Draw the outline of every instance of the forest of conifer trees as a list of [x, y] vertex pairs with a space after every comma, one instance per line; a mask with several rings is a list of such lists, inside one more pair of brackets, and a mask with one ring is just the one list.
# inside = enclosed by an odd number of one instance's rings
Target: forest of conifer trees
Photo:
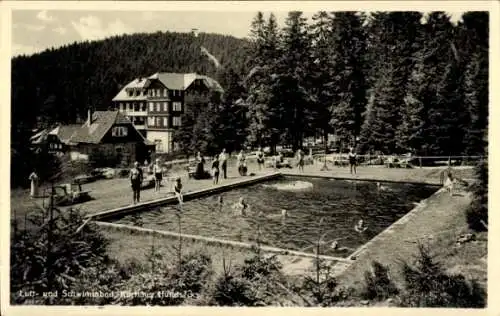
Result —
[[[301, 147], [306, 136], [335, 134], [342, 148], [355, 145], [360, 153], [377, 152], [388, 154], [412, 152], [417, 155], [482, 155], [486, 146], [488, 118], [488, 60], [489, 12], [466, 12], [456, 25], [445, 12], [422, 13], [418, 12], [318, 12], [308, 21], [300, 11], [290, 12], [281, 29], [274, 15], [257, 14], [250, 26], [250, 39], [239, 39], [229, 36], [202, 33], [198, 37], [181, 33], [134, 34], [110, 38], [102, 41], [77, 43], [31, 56], [16, 57], [12, 61], [12, 136], [13, 160], [28, 168], [27, 163], [15, 159], [26, 155], [24, 146], [33, 128], [46, 126], [56, 122], [71, 123], [84, 116], [88, 107], [108, 109], [111, 99], [121, 87], [132, 79], [157, 72], [198, 72], [218, 79], [226, 91], [221, 100], [210, 100], [210, 105], [186, 113], [185, 123], [175, 136], [184, 151], [216, 151], [224, 146], [235, 150], [244, 146], [289, 144], [295, 149]], [[221, 62], [221, 67], [217, 67], [199, 50], [202, 45]], [[201, 115], [211, 116], [202, 120], [193, 119]]]
[[445, 12], [435, 12], [425, 15], [419, 12], [378, 12], [367, 15], [359, 12], [318, 12], [308, 24], [300, 12], [291, 12], [283, 29], [278, 30], [273, 14], [266, 20], [262, 13], [256, 16], [252, 25], [252, 65], [258, 74], [248, 84], [250, 120], [249, 136], [253, 141], [271, 143], [288, 142], [296, 148], [301, 146], [303, 137], [321, 131], [323, 135], [334, 132], [345, 147], [354, 145], [356, 140], [361, 152], [378, 151], [388, 154], [411, 152], [418, 155], [479, 155], [484, 153], [488, 111], [488, 14], [483, 12], [467, 12], [456, 26]]

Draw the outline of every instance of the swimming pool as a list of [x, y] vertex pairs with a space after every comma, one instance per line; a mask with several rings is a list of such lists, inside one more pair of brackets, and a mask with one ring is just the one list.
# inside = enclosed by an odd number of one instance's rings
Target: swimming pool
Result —
[[[436, 191], [436, 187], [423, 185], [383, 183], [381, 189], [374, 182], [320, 179], [312, 178], [300, 178], [304, 189], [299, 189], [299, 185], [293, 185], [300, 179], [291, 177], [284, 177], [279, 179], [236, 189], [230, 191], [185, 202], [182, 208], [181, 225], [183, 233], [247, 242], [259, 241], [264, 245], [308, 252], [313, 252], [312, 244], [322, 235], [324, 243], [322, 254], [345, 257], [403, 216], [421, 200], [426, 198]], [[177, 206], [165, 206], [133, 214], [115, 217], [110, 221], [115, 223], [140, 226], [157, 230], [178, 231]], [[236, 203], [242, 196], [250, 206], [250, 211], [246, 216], [242, 216], [233, 211], [232, 204]], [[359, 219], [363, 219], [369, 229], [360, 234], [353, 229]], [[331, 242], [337, 238], [339, 249], [330, 248]], [[287, 218], [281, 218], [282, 209], [287, 209]], [[222, 208], [218, 201], [221, 195], [223, 201]]]

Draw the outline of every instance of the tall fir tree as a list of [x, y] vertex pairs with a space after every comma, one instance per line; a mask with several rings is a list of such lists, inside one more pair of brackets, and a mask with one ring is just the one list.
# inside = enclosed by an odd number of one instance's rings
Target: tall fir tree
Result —
[[330, 129], [330, 114], [329, 109], [333, 96], [333, 58], [331, 53], [332, 39], [331, 21], [332, 17], [330, 14], [324, 11], [320, 11], [311, 17], [313, 22], [310, 27], [311, 41], [311, 49], [312, 47], [311, 57], [312, 61], [310, 69], [311, 85], [310, 93], [314, 96], [315, 102], [312, 102], [313, 123], [316, 128], [320, 129], [325, 140]]
[[464, 105], [470, 120], [470, 124], [464, 139], [465, 154], [470, 155], [484, 155], [487, 147], [488, 121], [489, 87], [489, 81], [488, 77], [489, 71], [489, 17], [488, 12], [465, 12], [462, 18], [463, 22], [459, 26], [459, 38], [465, 43], [460, 45], [464, 71]]
[[252, 39], [253, 48], [252, 53], [253, 57], [249, 73], [245, 79], [245, 84], [248, 94], [246, 101], [248, 108], [247, 114], [248, 120], [248, 128], [247, 139], [249, 144], [262, 146], [268, 145], [273, 148], [278, 144], [284, 125], [280, 119], [281, 105], [273, 96], [273, 90], [276, 84], [277, 71], [276, 65], [280, 51], [279, 43], [280, 37], [276, 19], [274, 14], [270, 14], [268, 21], [264, 22], [262, 17], [258, 14], [254, 20], [252, 27], [252, 34], [257, 34]]
[[310, 106], [313, 101], [313, 97], [310, 92], [311, 88], [310, 72], [312, 60], [311, 59], [311, 48], [310, 35], [307, 28], [307, 20], [300, 11], [293, 11], [288, 14], [283, 31], [282, 54], [278, 62], [278, 76], [273, 91], [273, 95], [282, 110], [281, 122], [286, 122], [285, 133], [281, 136], [281, 141], [290, 144], [294, 150], [302, 147], [303, 139], [304, 135], [315, 133], [312, 124], [313, 113]]
[[367, 88], [364, 75], [366, 47], [365, 33], [363, 29], [364, 16], [360, 13], [356, 12], [339, 12], [334, 14], [332, 25], [332, 55], [334, 67], [333, 85], [334, 89], [333, 97], [330, 109], [331, 117], [330, 124], [341, 143], [347, 145], [353, 145], [356, 139], [359, 135], [362, 123], [362, 114], [365, 110], [366, 102]]
[[[369, 88], [368, 97], [369, 103], [364, 114], [364, 121], [361, 131], [361, 150], [376, 150], [394, 153], [400, 152], [395, 137], [401, 121], [401, 111], [405, 106], [406, 87], [410, 77], [414, 63], [413, 56], [420, 46], [419, 38], [420, 22], [423, 15], [419, 12], [376, 12], [370, 18], [367, 25], [369, 32], [367, 57], [372, 69], [367, 71]], [[372, 110], [374, 113], [367, 112]]]

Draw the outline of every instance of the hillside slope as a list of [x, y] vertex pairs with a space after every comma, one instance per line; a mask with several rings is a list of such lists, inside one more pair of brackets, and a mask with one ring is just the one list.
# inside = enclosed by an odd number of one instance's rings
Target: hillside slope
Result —
[[248, 41], [230, 36], [202, 33], [195, 37], [188, 33], [157, 32], [152, 34], [137, 34], [113, 37], [101, 41], [76, 43], [56, 49], [51, 49], [32, 56], [20, 56], [12, 59], [12, 125], [19, 128], [21, 124], [29, 128], [33, 127], [37, 119], [43, 123], [56, 121], [65, 122], [72, 122], [78, 117], [84, 117], [88, 104], [101, 111], [110, 105], [110, 101], [123, 85], [137, 77], [150, 75], [158, 71], [169, 72], [196, 72], [223, 79], [222, 73], [227, 69], [232, 68], [238, 73], [246, 72], [247, 56], [246, 51]]

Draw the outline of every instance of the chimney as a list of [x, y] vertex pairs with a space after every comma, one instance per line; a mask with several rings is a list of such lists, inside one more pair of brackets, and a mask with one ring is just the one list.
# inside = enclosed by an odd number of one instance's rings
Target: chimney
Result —
[[88, 109], [88, 114], [87, 121], [89, 128], [92, 122], [92, 112], [90, 106]]

